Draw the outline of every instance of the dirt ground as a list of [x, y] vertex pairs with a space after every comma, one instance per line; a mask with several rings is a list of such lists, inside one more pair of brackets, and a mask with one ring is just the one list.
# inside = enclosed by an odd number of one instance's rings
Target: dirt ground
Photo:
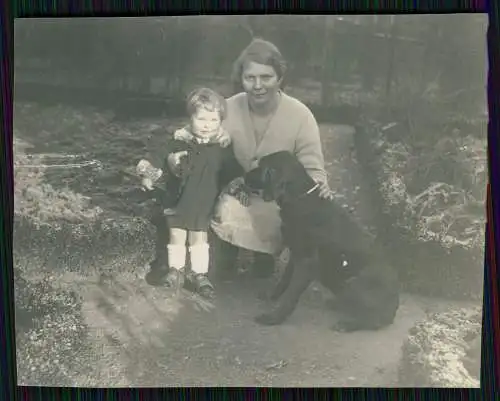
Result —
[[402, 345], [411, 327], [428, 312], [442, 310], [456, 304], [433, 299], [404, 295], [396, 321], [391, 327], [375, 332], [340, 333], [330, 330], [336, 316], [325, 307], [325, 291], [314, 284], [304, 296], [297, 310], [283, 325], [274, 327], [259, 326], [253, 322], [253, 316], [265, 305], [257, 296], [264, 283], [249, 278], [219, 286], [217, 298], [212, 304], [185, 290], [178, 299], [167, 289], [148, 286], [143, 279], [146, 266], [131, 274], [120, 274], [113, 278], [84, 277], [69, 273], [59, 279], [61, 286], [76, 289], [82, 295], [85, 320], [90, 329], [93, 356], [96, 360], [92, 375], [81, 377], [77, 386], [244, 386], [387, 387], [398, 386], [397, 371]]

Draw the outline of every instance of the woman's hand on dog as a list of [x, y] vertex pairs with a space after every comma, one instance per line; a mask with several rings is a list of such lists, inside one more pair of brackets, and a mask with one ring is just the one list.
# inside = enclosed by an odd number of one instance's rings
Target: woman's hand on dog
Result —
[[241, 189], [234, 195], [243, 207], [248, 207], [250, 203], [249, 200], [249, 196], [247, 192], [243, 189]]
[[325, 181], [320, 181], [316, 182], [319, 184], [319, 197], [325, 199], [329, 200], [333, 200], [333, 193], [330, 188], [327, 182]]
[[233, 196], [239, 201], [242, 206], [247, 207], [249, 206], [249, 194], [245, 187], [244, 183], [243, 178], [239, 178], [235, 180], [228, 186], [228, 187], [227, 191], [229, 195]]

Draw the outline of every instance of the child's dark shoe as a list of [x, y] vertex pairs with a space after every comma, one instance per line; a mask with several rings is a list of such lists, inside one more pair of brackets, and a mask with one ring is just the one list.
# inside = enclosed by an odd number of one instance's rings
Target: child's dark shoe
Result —
[[208, 299], [212, 299], [215, 298], [215, 292], [214, 288], [207, 275], [205, 274], [198, 274], [195, 276], [195, 280], [196, 292], [199, 294], [203, 297]]
[[196, 274], [191, 271], [190, 269], [186, 269], [184, 276], [184, 289], [191, 292], [197, 292], [197, 285]]
[[170, 269], [166, 266], [157, 265], [151, 264], [149, 272], [146, 274], [145, 279], [148, 284], [154, 286], [163, 286], [167, 284], [167, 277]]
[[176, 296], [178, 296], [184, 284], [184, 275], [183, 271], [175, 269], [172, 268], [168, 273], [166, 279], [168, 286], [173, 289]]

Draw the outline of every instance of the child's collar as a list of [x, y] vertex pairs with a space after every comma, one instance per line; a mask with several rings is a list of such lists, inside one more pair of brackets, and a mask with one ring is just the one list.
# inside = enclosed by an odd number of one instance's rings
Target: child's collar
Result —
[[186, 128], [182, 128], [181, 130], [176, 131], [174, 135], [174, 139], [175, 139], [187, 142], [194, 142], [198, 144], [216, 144], [221, 136], [221, 130], [216, 134], [210, 137], [206, 138], [202, 138], [198, 137], [193, 134]]
[[203, 137], [193, 136], [192, 140], [197, 143], [200, 144], [208, 144], [214, 141], [212, 140], [217, 137], [217, 134], [210, 137]]

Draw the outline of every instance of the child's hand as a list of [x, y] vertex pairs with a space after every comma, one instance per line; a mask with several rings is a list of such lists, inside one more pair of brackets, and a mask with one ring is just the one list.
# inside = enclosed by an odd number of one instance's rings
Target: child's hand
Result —
[[188, 152], [186, 151], [182, 151], [174, 153], [174, 162], [176, 166], [176, 173], [177, 177], [182, 175], [184, 170], [185, 170], [186, 164], [182, 163], [182, 159], [188, 156]]
[[225, 148], [229, 146], [231, 143], [231, 139], [226, 137], [222, 138], [221, 137], [220, 143], [221, 147]]
[[229, 134], [226, 130], [222, 129], [221, 129], [217, 139], [220, 145], [224, 148], [228, 147], [231, 143], [231, 138]]
[[175, 165], [178, 165], [180, 162], [182, 157], [188, 156], [188, 151], [180, 151], [173, 154], [174, 160]]
[[188, 156], [188, 152], [186, 151], [179, 151], [181, 152], [177, 152], [169, 154], [168, 159], [168, 165], [170, 170], [175, 176], [179, 177], [181, 174], [180, 164], [182, 157]]

